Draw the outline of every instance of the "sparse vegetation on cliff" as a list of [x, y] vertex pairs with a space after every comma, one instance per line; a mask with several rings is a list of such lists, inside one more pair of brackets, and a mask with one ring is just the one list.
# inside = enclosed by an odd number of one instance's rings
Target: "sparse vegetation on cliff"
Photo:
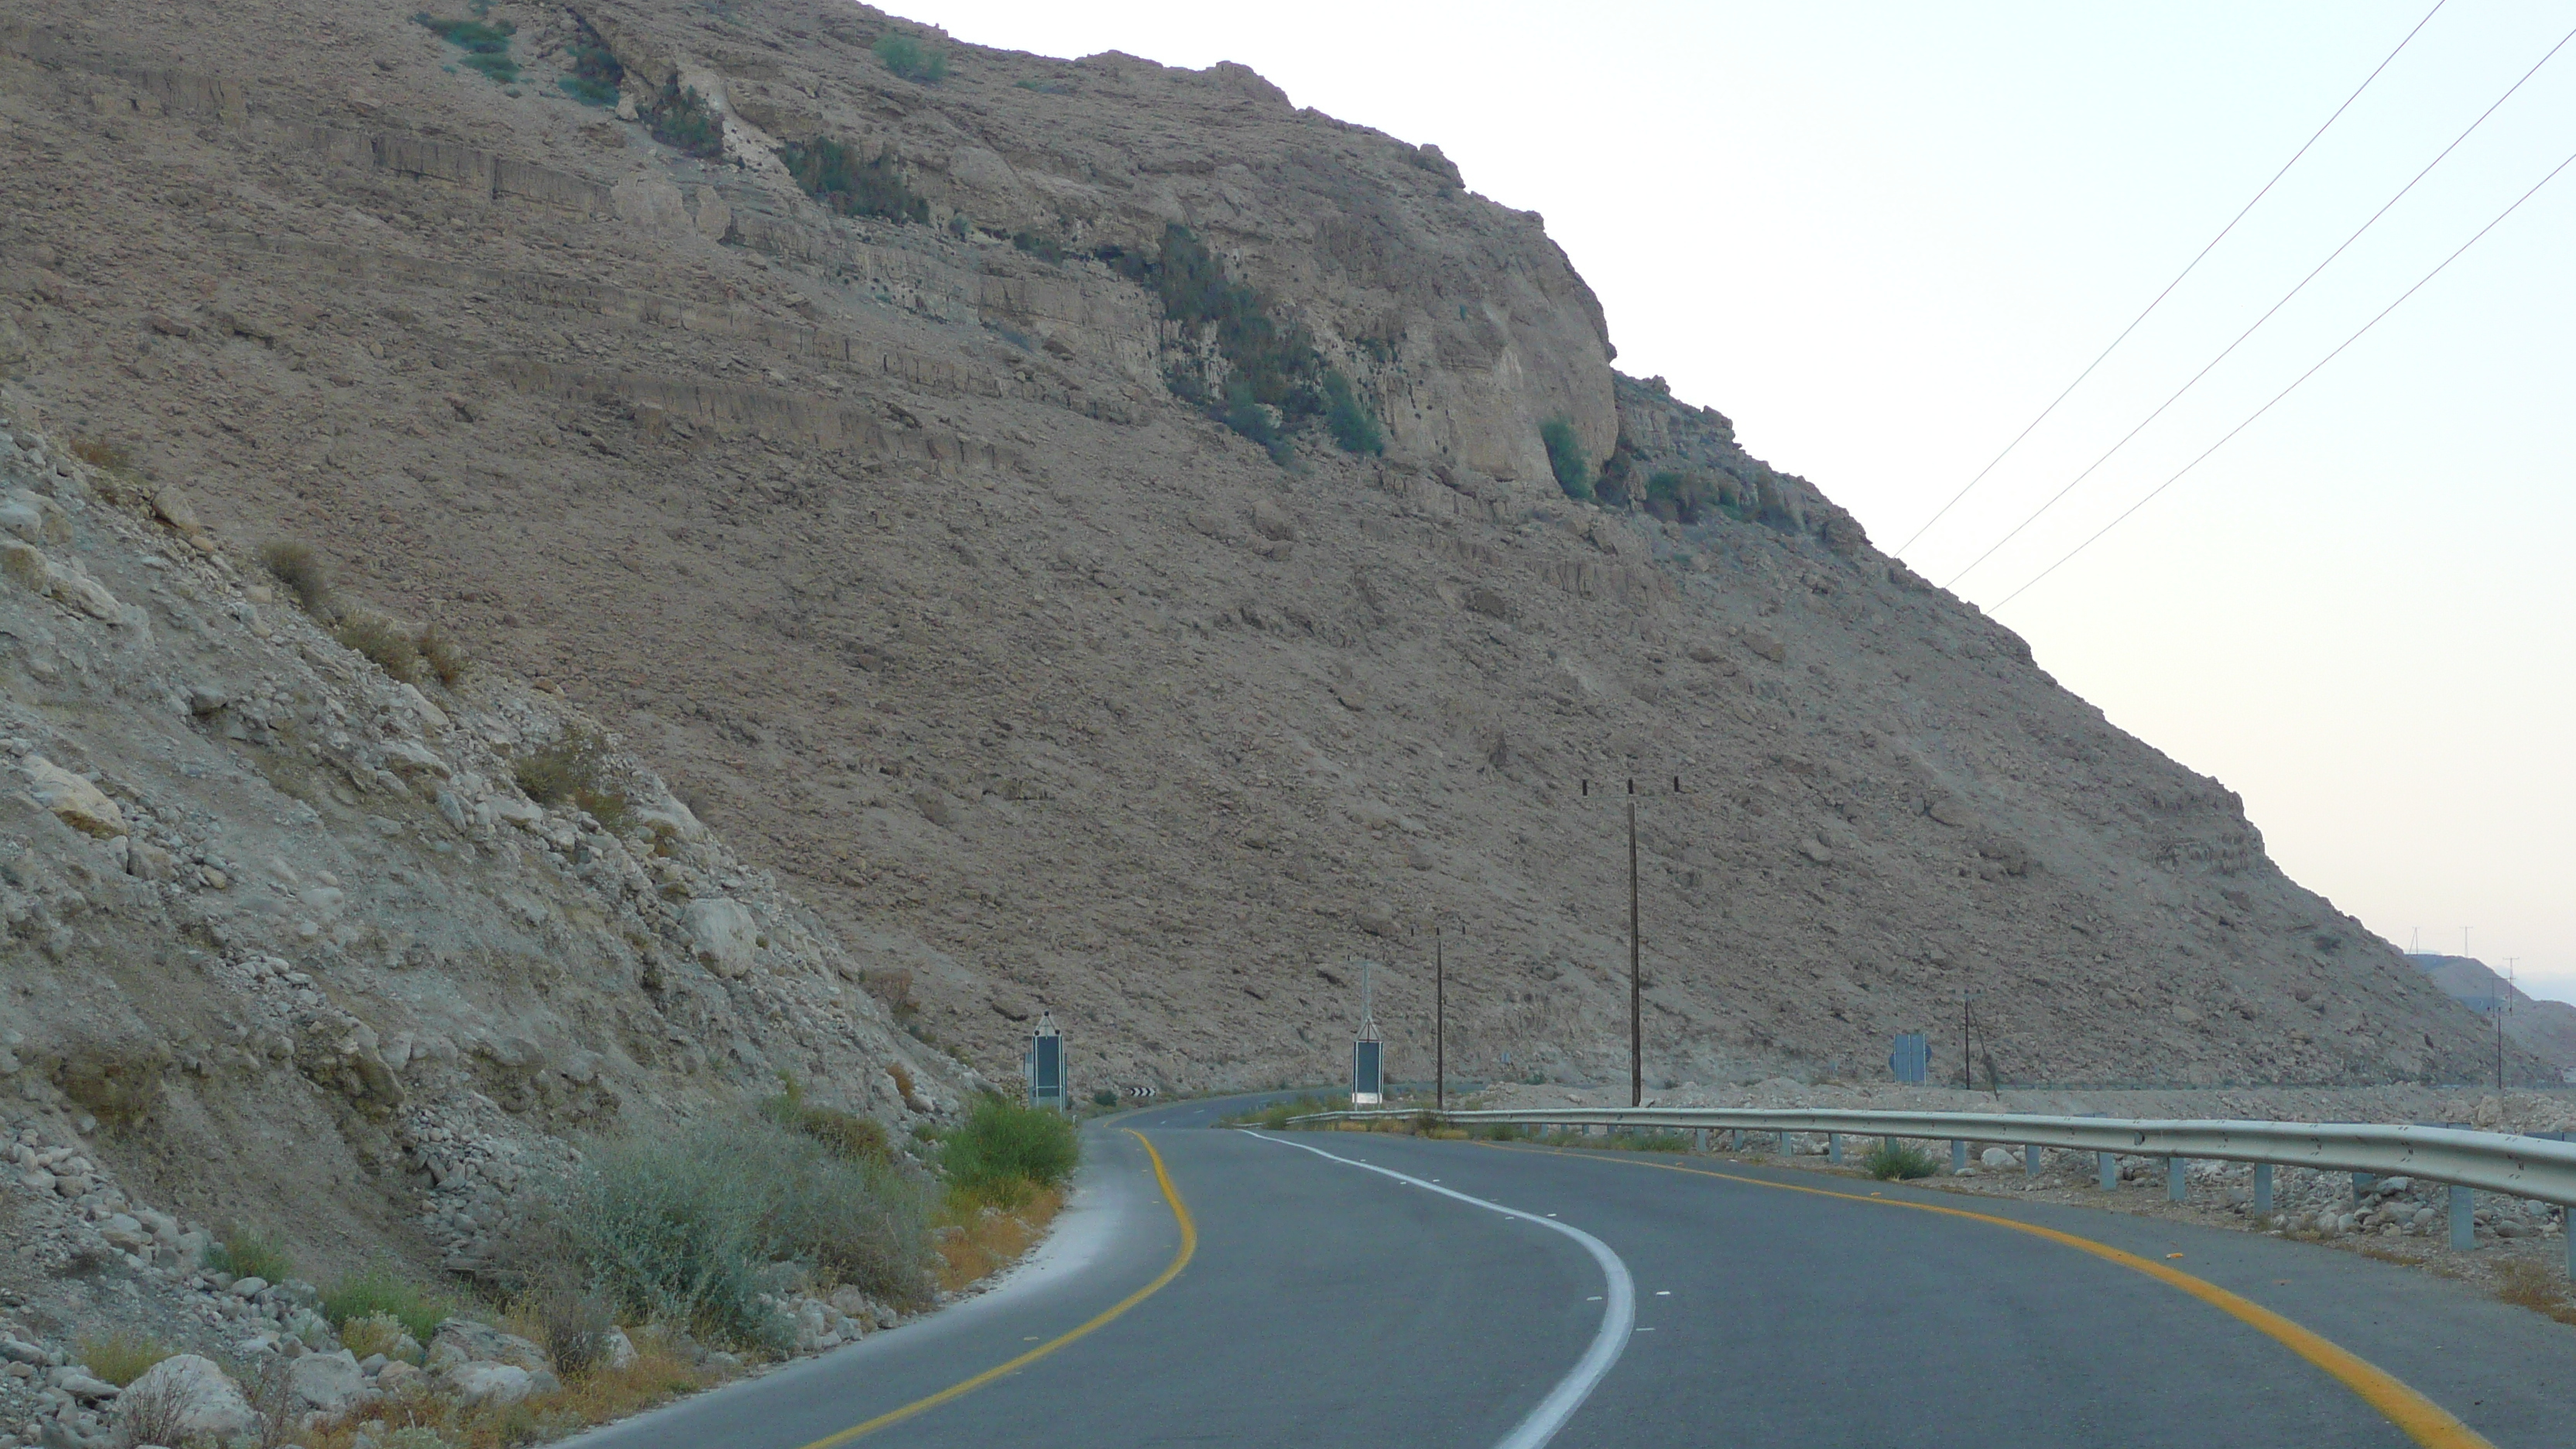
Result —
[[646, 114], [647, 129], [655, 140], [691, 156], [710, 160], [722, 155], [722, 126], [713, 108], [694, 87], [666, 86], [659, 103]]
[[947, 60], [945, 52], [925, 45], [909, 35], [890, 33], [879, 38], [870, 49], [889, 72], [903, 79], [925, 85], [939, 85], [947, 76]]
[[1541, 425], [1541, 435], [1555, 479], [1568, 497], [1580, 501], [1591, 501], [1595, 496], [1592, 465], [1585, 454], [1581, 441], [1570, 420], [1554, 417]]
[[519, 80], [519, 67], [510, 52], [516, 26], [507, 20], [440, 18], [422, 12], [414, 14], [414, 21], [461, 50], [461, 63], [497, 82], [507, 83]]
[[1336, 369], [1324, 372], [1323, 385], [1327, 405], [1326, 423], [1337, 444], [1346, 451], [1357, 454], [1378, 455], [1384, 452], [1383, 435], [1378, 422], [1346, 376]]
[[810, 197], [844, 215], [874, 217], [899, 222], [929, 222], [929, 203], [906, 185], [898, 160], [889, 148], [881, 148], [874, 158], [863, 162], [845, 145], [828, 138], [788, 145], [780, 154], [792, 177]]

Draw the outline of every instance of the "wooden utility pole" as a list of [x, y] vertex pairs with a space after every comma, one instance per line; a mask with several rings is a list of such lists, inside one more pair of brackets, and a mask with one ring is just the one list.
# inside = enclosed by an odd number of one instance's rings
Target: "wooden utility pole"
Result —
[[1642, 1024], [1639, 920], [1640, 900], [1635, 783], [1632, 777], [1627, 782], [1629, 799], [1627, 805], [1629, 881], [1630, 908], [1632, 1107], [1642, 1106]]
[[1445, 960], [1440, 926], [1435, 925], [1435, 1104], [1438, 1110], [1445, 1111]]

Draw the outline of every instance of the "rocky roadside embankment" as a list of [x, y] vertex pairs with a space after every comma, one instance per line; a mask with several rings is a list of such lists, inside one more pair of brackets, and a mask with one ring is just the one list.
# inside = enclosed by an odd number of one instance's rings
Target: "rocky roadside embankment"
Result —
[[[323, 1317], [312, 1284], [211, 1271], [219, 1238], [269, 1241], [324, 1282], [386, 1262], [411, 1280], [483, 1285], [529, 1186], [567, 1171], [588, 1136], [736, 1114], [788, 1074], [825, 1102], [906, 1131], [952, 1115], [975, 1077], [906, 1036], [856, 981], [866, 964], [767, 873], [747, 867], [661, 783], [559, 697], [477, 670], [446, 679], [397, 656], [288, 601], [284, 582], [229, 557], [197, 524], [185, 496], [22, 427], [0, 425], [0, 1082], [9, 1104], [0, 1157], [0, 1444], [107, 1445], [144, 1400], [183, 1399], [207, 1433], [250, 1411], [298, 1428], [380, 1400], [478, 1410], [549, 1392], [549, 1351], [465, 1318], [358, 1334]], [[774, 1295], [798, 1352], [826, 1348], [892, 1321], [896, 1310], [857, 1292]], [[732, 1372], [727, 1356], [676, 1335], [646, 1345], [692, 1383]], [[107, 1359], [188, 1349], [120, 1389]]]

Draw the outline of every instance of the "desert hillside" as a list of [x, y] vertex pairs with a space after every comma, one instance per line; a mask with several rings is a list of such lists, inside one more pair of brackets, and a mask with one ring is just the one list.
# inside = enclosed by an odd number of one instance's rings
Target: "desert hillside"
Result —
[[[2480, 1024], [2379, 939], [2274, 867], [2234, 793], [2122, 733], [2034, 666], [2022, 641], [1879, 552], [1816, 487], [1746, 454], [1722, 414], [1615, 371], [1610, 321], [1535, 216], [1484, 199], [1439, 151], [1305, 111], [1241, 65], [1183, 72], [1113, 53], [1066, 61], [968, 47], [866, 8], [824, 1], [500, 3], [438, 12], [320, 0], [216, 9], [0, 0], [0, 346], [25, 418], [188, 495], [208, 532], [242, 556], [280, 538], [309, 546], [357, 597], [426, 622], [595, 717], [702, 818], [848, 943], [854, 975], [1000, 1080], [1039, 1008], [1068, 1022], [1081, 1086], [1311, 1081], [1339, 1071], [1368, 961], [1400, 1075], [1426, 1070], [1432, 927], [1449, 949], [1453, 1070], [1580, 1081], [1625, 1074], [1625, 782], [1640, 790], [1650, 1085], [1847, 1073], [1916, 1028], [1954, 1059], [1961, 992], [1973, 990], [1985, 1065], [2008, 1082], [2473, 1079], [2489, 1060]], [[572, 968], [528, 941], [474, 959], [476, 1013]], [[667, 1017], [632, 1029], [654, 1068], [728, 1054], [723, 1032]], [[414, 914], [437, 900], [379, 867], [294, 865], [365, 882]], [[399, 931], [341, 885], [368, 971]], [[76, 943], [46, 961], [98, 991], [111, 973]], [[646, 970], [605, 926], [598, 959]]]

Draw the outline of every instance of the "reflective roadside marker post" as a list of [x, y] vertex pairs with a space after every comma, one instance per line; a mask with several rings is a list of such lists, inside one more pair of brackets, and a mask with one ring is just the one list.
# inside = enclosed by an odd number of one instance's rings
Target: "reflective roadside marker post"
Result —
[[1031, 1039], [1028, 1059], [1030, 1102], [1031, 1106], [1065, 1111], [1070, 1109], [1062, 1036], [1050, 1013], [1043, 1013]]
[[2446, 1190], [2449, 1212], [2450, 1245], [2454, 1250], [2467, 1251], [2475, 1249], [2474, 1226], [2474, 1193], [2472, 1189], [2452, 1183]]
[[2259, 1163], [2254, 1165], [2253, 1210], [2257, 1216], [2269, 1216], [2273, 1211], [2273, 1163]]
[[1360, 1031], [1354, 1045], [1351, 1099], [1353, 1106], [1382, 1105], [1384, 1100], [1383, 1063], [1383, 1044], [1373, 1016], [1373, 963], [1363, 962], [1363, 1010]]
[[1364, 1029], [1363, 1035], [1354, 1043], [1352, 1100], [1353, 1106], [1378, 1105], [1384, 1101], [1382, 1070], [1382, 1044], [1373, 1029]]
[[2185, 1202], [2188, 1196], [2187, 1175], [2187, 1160], [2179, 1157], [2167, 1158], [2168, 1195], [2169, 1201], [2177, 1203]]
[[2099, 1152], [2097, 1154], [2100, 1189], [2107, 1192], [2116, 1191], [2118, 1184], [2118, 1167], [2114, 1155], [2109, 1152]]
[[2036, 1145], [2024, 1145], [2023, 1155], [2026, 1177], [2035, 1178], [2040, 1175], [2045, 1149]]
[[1952, 1139], [1951, 1144], [1951, 1170], [1954, 1176], [1960, 1172], [1967, 1166], [1967, 1142], [1962, 1139]]
[[1835, 1165], [1840, 1165], [1844, 1162], [1842, 1136], [1839, 1132], [1828, 1132], [1827, 1137], [1827, 1152], [1830, 1162]]

